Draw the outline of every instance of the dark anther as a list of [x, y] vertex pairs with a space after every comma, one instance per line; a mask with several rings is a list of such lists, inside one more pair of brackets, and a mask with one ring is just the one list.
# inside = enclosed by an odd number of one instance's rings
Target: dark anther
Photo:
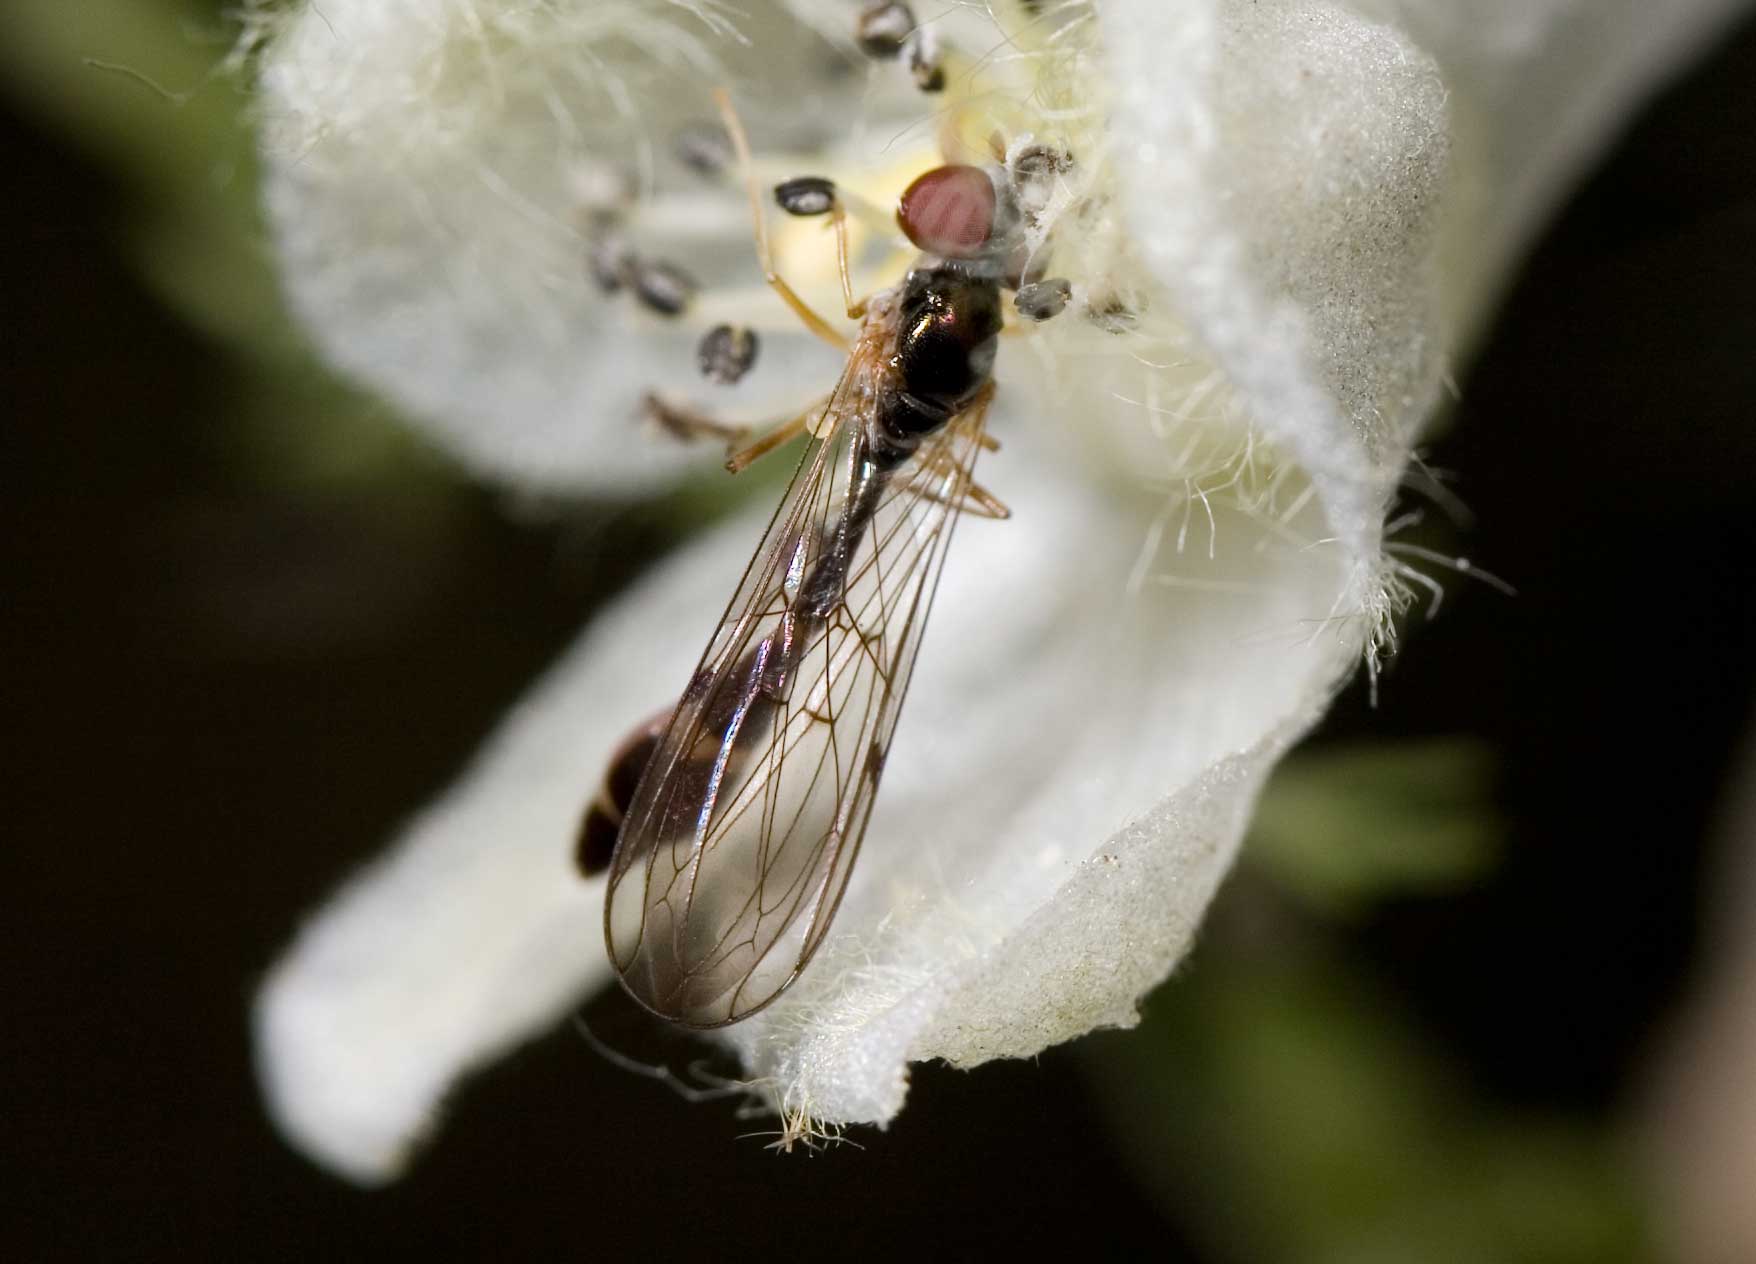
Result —
[[705, 177], [715, 177], [723, 173], [732, 161], [733, 155], [730, 141], [723, 128], [716, 124], [705, 122], [692, 122], [680, 128], [673, 138], [672, 150], [677, 160], [690, 170]]
[[867, 4], [856, 21], [855, 36], [857, 45], [865, 55], [876, 60], [893, 60], [900, 55], [908, 35], [916, 26], [915, 18], [908, 5], [897, 0], [874, 0]]
[[637, 262], [626, 239], [617, 234], [611, 233], [594, 239], [588, 247], [587, 268], [591, 277], [604, 293], [615, 293], [627, 284]]
[[908, 65], [917, 88], [924, 93], [936, 93], [944, 90], [946, 78], [942, 63], [939, 42], [930, 28], [923, 27], [916, 30], [907, 41], [907, 55]]
[[750, 370], [758, 354], [759, 341], [755, 332], [748, 328], [722, 324], [710, 330], [702, 339], [697, 350], [698, 365], [704, 376], [717, 383], [728, 385], [736, 383]]
[[1053, 278], [1027, 284], [1018, 290], [1014, 300], [1015, 307], [1024, 318], [1037, 322], [1045, 321], [1061, 313], [1071, 298], [1070, 282], [1062, 278]]
[[790, 179], [776, 186], [774, 192], [776, 203], [789, 214], [802, 217], [822, 215], [830, 211], [835, 204], [836, 192], [833, 181], [819, 176], [803, 176]]
[[1064, 150], [1044, 144], [1033, 143], [1022, 148], [1012, 157], [1010, 164], [1012, 178], [1015, 183], [1024, 184], [1050, 180], [1069, 171], [1073, 165], [1072, 157]]
[[632, 271], [631, 283], [636, 298], [650, 310], [660, 315], [671, 317], [681, 314], [693, 299], [698, 288], [694, 279], [677, 267], [668, 263], [638, 261]]
[[1011, 159], [1008, 173], [1017, 207], [1035, 224], [1053, 196], [1058, 180], [1073, 167], [1073, 160], [1066, 151], [1044, 144], [1030, 144], [1019, 150]]

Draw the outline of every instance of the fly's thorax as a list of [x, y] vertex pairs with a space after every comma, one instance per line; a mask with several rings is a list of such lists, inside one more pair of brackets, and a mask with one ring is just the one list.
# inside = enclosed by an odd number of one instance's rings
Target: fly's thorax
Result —
[[889, 446], [910, 449], [922, 438], [943, 426], [967, 405], [990, 380], [1003, 321], [998, 283], [991, 277], [952, 261], [928, 261], [912, 270], [903, 283], [897, 303], [895, 349], [891, 358], [897, 387], [880, 401], [877, 417], [879, 437]]

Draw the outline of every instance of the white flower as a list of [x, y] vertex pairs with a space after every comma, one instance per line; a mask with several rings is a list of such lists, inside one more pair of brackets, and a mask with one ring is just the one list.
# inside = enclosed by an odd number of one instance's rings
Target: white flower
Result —
[[[1001, 348], [993, 429], [1006, 445], [977, 471], [1014, 517], [961, 526], [858, 871], [829, 943], [782, 1001], [721, 1035], [785, 1111], [829, 1122], [888, 1121], [903, 1103], [909, 1061], [1024, 1056], [1103, 1024], [1122, 1024], [1183, 953], [1235, 851], [1263, 777], [1383, 635], [1396, 596], [1381, 550], [1382, 520], [1448, 364], [1540, 216], [1634, 100], [1739, 5], [1727, 0], [1652, 5], [1626, 0], [1118, 0], [918, 4], [954, 57], [945, 97], [917, 97], [905, 73], [853, 57], [850, 0], [747, 0], [739, 12], [707, 0], [328, 0], [280, 21], [260, 63], [267, 202], [289, 296], [320, 349], [485, 474], [524, 486], [624, 493], [695, 476], [713, 457], [653, 438], [635, 423], [648, 389], [708, 402], [692, 364], [696, 338], [731, 317], [762, 328], [763, 357], [722, 407], [741, 416], [780, 415], [828, 387], [840, 367], [760, 284], [737, 191], [690, 176], [665, 155], [678, 127], [711, 114], [710, 88], [729, 84], [756, 140], [763, 179], [825, 171], [883, 198], [947, 151], [1038, 138], [1073, 154], [1032, 242], [1075, 289], [1068, 312]], [[463, 779], [309, 924], [266, 982], [257, 1012], [261, 1068], [275, 1116], [298, 1146], [360, 1181], [393, 1176], [455, 1078], [558, 1019], [605, 979], [600, 885], [575, 878], [569, 852], [579, 812], [623, 734], [679, 693], [772, 505], [753, 503], [620, 598], [515, 710]], [[667, 320], [586, 281], [590, 226], [617, 172], [633, 189], [621, 221], [640, 255], [681, 265], [703, 285], [689, 313]], [[793, 226], [780, 261], [824, 311], [837, 305], [826, 239]]]

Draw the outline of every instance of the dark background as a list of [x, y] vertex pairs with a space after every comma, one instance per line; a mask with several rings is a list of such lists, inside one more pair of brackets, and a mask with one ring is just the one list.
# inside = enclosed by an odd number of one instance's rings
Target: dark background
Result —
[[[949, 1256], [1042, 1248], [1052, 1225], [1076, 1229], [1083, 1252], [1144, 1243], [1191, 1260], [1236, 1257], [1187, 1208], [1122, 1154], [1093, 1086], [1119, 1073], [1111, 1036], [967, 1075], [921, 1067], [899, 1123], [830, 1155], [778, 1158], [734, 1135], [753, 1127], [606, 1066], [569, 1031], [541, 1040], [470, 1084], [432, 1148], [399, 1186], [365, 1194], [312, 1169], [274, 1136], [255, 1097], [246, 1021], [251, 990], [300, 917], [450, 777], [513, 698], [662, 533], [638, 506], [525, 515], [446, 469], [424, 474], [438, 501], [338, 490], [317, 498], [264, 484], [229, 423], [236, 370], [229, 353], [160, 305], [118, 249], [128, 190], [41, 125], [8, 111], [0, 126], [12, 186], [0, 206], [6, 420], [0, 439], [7, 765], [2, 1249], [13, 1259], [488, 1255], [511, 1258], [642, 1253]], [[1756, 464], [1756, 27], [1749, 27], [1649, 110], [1547, 235], [1463, 383], [1456, 428], [1431, 452], [1480, 519], [1462, 548], [1519, 589], [1515, 600], [1454, 582], [1441, 618], [1414, 624], [1372, 711], [1356, 686], [1317, 739], [1479, 734], [1501, 754], [1496, 802], [1511, 831], [1501, 867], [1469, 892], [1389, 902], [1336, 934], [1484, 1103], [1608, 1127], [1626, 1107], [1693, 965], [1710, 815], [1756, 695], [1756, 524], [1749, 487]], [[597, 1030], [648, 1058], [684, 1060], [610, 997], [590, 1009]], [[1221, 900], [1220, 927], [1253, 879], [1246, 873]], [[1183, 975], [1200, 986], [1207, 942]]]

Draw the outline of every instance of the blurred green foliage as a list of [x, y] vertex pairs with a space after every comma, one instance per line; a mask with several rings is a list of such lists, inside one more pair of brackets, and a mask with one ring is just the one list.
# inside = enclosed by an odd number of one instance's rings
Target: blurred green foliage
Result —
[[1428, 1045], [1369, 976], [1317, 940], [1204, 948], [1175, 985], [1156, 993], [1137, 1032], [1094, 1039], [1094, 1077], [1140, 1180], [1223, 1259], [1270, 1264], [1615, 1264], [1652, 1258], [1634, 1192], [1604, 1137], [1577, 1123], [1495, 1108], [1476, 1098], [1442, 1051]]
[[127, 214], [113, 230], [141, 274], [171, 309], [230, 355], [230, 403], [225, 439], [264, 485], [327, 486], [367, 483], [416, 498], [444, 479], [442, 468], [376, 405], [347, 389], [314, 360], [285, 311], [261, 226], [256, 161], [245, 80], [228, 68], [240, 28], [227, 16], [237, 5], [216, 0], [18, 0], [8, 10], [8, 39], [0, 44], [4, 88], [123, 184]]
[[1481, 743], [1460, 739], [1323, 748], [1294, 756], [1278, 770], [1258, 806], [1246, 859], [1314, 909], [1335, 914], [1360, 913], [1376, 900], [1394, 894], [1439, 894], [1469, 885], [1490, 871], [1499, 853], [1502, 828], [1492, 808], [1494, 761], [1492, 751]]
[[1262, 1264], [1627, 1264], [1653, 1258], [1635, 1192], [1606, 1130], [1497, 1106], [1475, 1095], [1462, 1073], [1348, 951], [1345, 930], [1379, 906], [1447, 894], [1488, 876], [1499, 854], [1502, 829], [1492, 807], [1495, 767], [1490, 750], [1464, 739], [1308, 749], [1287, 760], [1264, 793], [1240, 870], [1218, 900], [1191, 962], [1148, 1002], [1138, 1032], [1092, 1039], [1088, 1066], [1140, 1180], [1220, 1258]]

